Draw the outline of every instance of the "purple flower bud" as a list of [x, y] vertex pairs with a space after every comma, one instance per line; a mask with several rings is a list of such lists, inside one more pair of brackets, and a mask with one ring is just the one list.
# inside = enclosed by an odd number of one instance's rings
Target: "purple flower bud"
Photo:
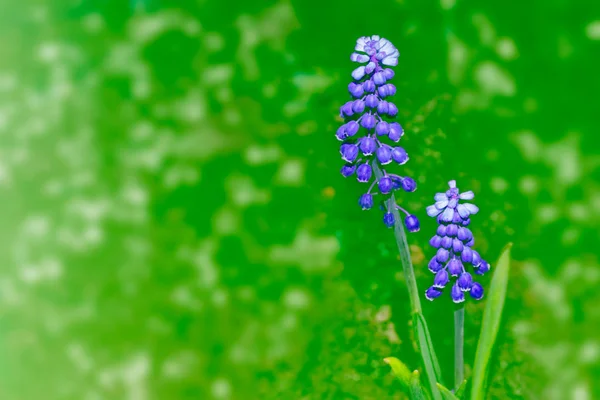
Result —
[[441, 296], [442, 292], [434, 287], [430, 287], [426, 290], [425, 295], [426, 299], [432, 301], [440, 296]]
[[387, 135], [389, 131], [389, 124], [385, 121], [379, 121], [376, 127], [376, 134], [380, 136]]
[[346, 132], [348, 135], [349, 136], [354, 136], [358, 131], [360, 127], [357, 121], [351, 120], [353, 121], [349, 121], [346, 125]]
[[402, 136], [404, 132], [402, 127], [399, 123], [395, 122], [390, 124], [390, 132], [389, 136], [391, 140], [396, 141], [398, 141]]
[[471, 248], [465, 246], [461, 254], [461, 258], [463, 262], [468, 263], [472, 262], [472, 256], [473, 256]]
[[376, 108], [379, 102], [378, 96], [371, 94], [367, 96], [366, 95], [365, 102], [366, 106], [370, 108]]
[[436, 248], [440, 248], [441, 247], [442, 237], [435, 235], [430, 239], [429, 243], [432, 247]]
[[464, 269], [462, 264], [460, 260], [457, 258], [452, 258], [447, 265], [448, 271], [452, 276], [457, 276], [462, 273]]
[[409, 232], [415, 232], [419, 231], [420, 227], [420, 223], [418, 219], [415, 215], [409, 215], [405, 218], [404, 222], [406, 227]]
[[[408, 160], [408, 156], [404, 148], [400, 147], [394, 147], [392, 151], [392, 157], [394, 161], [401, 165], [405, 164]], [[391, 136], [391, 132], [390, 130], [390, 134]]]
[[383, 100], [381, 100], [378, 105], [377, 110], [377, 112], [381, 115], [387, 114], [389, 109], [389, 104], [387, 101]]
[[363, 83], [363, 88], [365, 92], [369, 93], [373, 93], [375, 90], [375, 85], [372, 80], [368, 80]]
[[416, 181], [413, 179], [409, 177], [404, 177], [401, 182], [403, 190], [407, 192], [413, 192], [416, 190], [417, 186]]
[[362, 153], [366, 156], [373, 154], [377, 147], [376, 140], [369, 136], [367, 136], [362, 138], [360, 142], [360, 149]]
[[351, 95], [355, 98], [360, 98], [364, 94], [364, 90], [362, 84], [356, 84], [353, 88], [353, 89], [354, 90], [350, 91]]
[[452, 286], [451, 292], [451, 296], [454, 303], [460, 303], [464, 301], [464, 294], [460, 289], [456, 283]]
[[437, 229], [437, 235], [442, 237], [445, 236], [446, 236], [446, 226], [444, 225], [439, 225]]
[[392, 189], [393, 184], [392, 181], [389, 176], [385, 176], [378, 180], [378, 187], [381, 193], [384, 194], [388, 194]]
[[[452, 245], [452, 238], [448, 237], [449, 236], [444, 236], [442, 239], [441, 246], [446, 249], [450, 249], [450, 248]], [[358, 174], [358, 169], [357, 172]]]
[[344, 141], [348, 136], [347, 132], [346, 131], [346, 124], [344, 124], [337, 129], [336, 134], [336, 138], [341, 141]]
[[473, 299], [478, 300], [482, 299], [484, 294], [484, 290], [482, 286], [482, 285], [477, 282], [474, 282], [471, 287], [470, 295]]
[[454, 253], [461, 253], [463, 249], [463, 244], [459, 239], [455, 238], [452, 241], [452, 245]]
[[389, 102], [387, 114], [391, 117], [393, 117], [397, 115], [398, 113], [398, 108], [393, 103]]
[[459, 287], [462, 291], [467, 291], [471, 290], [471, 286], [473, 281], [472, 278], [471, 274], [467, 273], [469, 272], [463, 272], [459, 277], [457, 281], [457, 283]]
[[365, 68], [365, 72], [366, 74], [370, 74], [373, 72], [377, 65], [375, 62], [372, 61], [368, 63]]
[[395, 85], [389, 83], [385, 85], [387, 88], [388, 94], [389, 92], [388, 96], [392, 96], [396, 94], [396, 89]]
[[434, 257], [429, 261], [428, 266], [428, 268], [431, 272], [436, 273], [442, 269], [443, 268], [442, 264], [441, 264], [437, 261], [436, 257]]
[[[480, 256], [478, 252], [474, 250], [471, 252], [473, 253], [471, 262], [474, 267], [478, 267], [482, 261]], [[469, 247], [471, 247], [470, 245]]]
[[451, 224], [447, 226], [447, 235], [453, 237], [454, 237], [457, 235], [458, 231], [458, 226], [454, 224]]
[[444, 288], [447, 283], [449, 282], [449, 278], [448, 273], [444, 268], [436, 273], [436, 275], [434, 279], [434, 284], [433, 286], [437, 288]]
[[475, 242], [474, 238], [471, 238], [465, 245], [469, 247], [473, 247], [475, 243]]
[[365, 66], [359, 66], [353, 71], [351, 75], [352, 75], [353, 79], [358, 81], [359, 80], [363, 78], [365, 74]]
[[350, 163], [353, 162], [356, 158], [358, 154], [358, 146], [354, 145], [348, 145], [348, 146], [344, 148], [342, 158], [345, 162], [346, 161]]
[[340, 172], [344, 177], [348, 177], [352, 175], [354, 172], [356, 168], [356, 166], [351, 164], [345, 164], [342, 168]]
[[386, 83], [386, 78], [384, 73], [380, 71], [380, 72], [375, 73], [373, 76], [373, 80], [375, 84], [375, 85], [380, 86]]
[[351, 116], [355, 113], [354, 112], [352, 107], [353, 103], [352, 101], [347, 101], [341, 108], [342, 117], [343, 116]]
[[365, 108], [365, 102], [362, 100], [358, 99], [353, 102], [352, 108], [355, 113], [359, 113], [359, 114], [363, 112]]
[[388, 146], [382, 145], [376, 150], [376, 154], [377, 158], [382, 165], [385, 165], [391, 163], [392, 157], [391, 150]]
[[361, 124], [364, 128], [369, 129], [369, 130], [374, 128], [375, 126], [376, 121], [375, 117], [371, 114], [364, 114], [361, 120]]
[[489, 271], [491, 267], [490, 266], [485, 260], [482, 260], [478, 268], [475, 269], [475, 273], [479, 275], [483, 275]]
[[370, 165], [366, 163], [359, 165], [356, 171], [357, 176], [357, 180], [360, 182], [368, 182], [370, 179], [372, 174], [372, 170]]
[[469, 225], [471, 221], [470, 218], [468, 218], [462, 221], [461, 222], [462, 226], [466, 226], [465, 227]]
[[439, 248], [437, 251], [436, 256], [437, 261], [441, 263], [443, 263], [447, 261], [449, 257], [449, 251], [443, 248]]
[[373, 196], [369, 193], [364, 193], [359, 199], [359, 204], [363, 210], [367, 210], [372, 208], [373, 204]]
[[393, 78], [394, 76], [394, 71], [392, 69], [388, 68], [387, 68], [383, 70], [384, 75], [387, 80], [389, 80]]
[[369, 59], [369, 57], [363, 54], [360, 54], [355, 52], [353, 53], [352, 53], [350, 57], [351, 61], [361, 63], [367, 62]]
[[464, 242], [469, 240], [472, 238], [472, 234], [468, 228], [460, 227], [458, 227], [458, 238], [462, 241]]
[[390, 95], [388, 87], [388, 85], [383, 85], [378, 88], [378, 93], [381, 98], [382, 98], [386, 97]]
[[384, 224], [389, 228], [393, 227], [395, 222], [394, 215], [390, 212], [386, 212], [384, 215], [383, 220]]
[[397, 189], [401, 188], [401, 183], [402, 179], [401, 178], [396, 176], [392, 176], [391, 178], [393, 183], [393, 187], [392, 188], [393, 190], [397, 190]]

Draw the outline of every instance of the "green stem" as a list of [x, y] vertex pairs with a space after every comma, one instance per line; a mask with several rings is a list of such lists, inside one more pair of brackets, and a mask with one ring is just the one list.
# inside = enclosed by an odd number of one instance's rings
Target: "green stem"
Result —
[[455, 391], [461, 385], [464, 379], [464, 307], [456, 308], [454, 315], [454, 334], [455, 332], [454, 340], [454, 361]]

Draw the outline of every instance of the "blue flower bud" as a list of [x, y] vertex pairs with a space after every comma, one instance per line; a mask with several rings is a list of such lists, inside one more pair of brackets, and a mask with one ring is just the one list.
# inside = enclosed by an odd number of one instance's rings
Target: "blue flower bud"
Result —
[[394, 215], [390, 212], [386, 212], [384, 215], [383, 220], [384, 224], [389, 228], [393, 227], [395, 222]]
[[358, 99], [353, 102], [352, 108], [355, 113], [359, 113], [359, 114], [363, 112], [365, 108], [365, 102], [362, 100]]
[[347, 177], [351, 176], [354, 172], [356, 168], [356, 166], [351, 164], [345, 164], [341, 169], [341, 174], [345, 177]]
[[355, 160], [358, 154], [358, 146], [354, 145], [348, 145], [348, 146], [344, 148], [342, 158], [343, 160], [351, 163]]
[[426, 299], [432, 301], [440, 296], [441, 296], [442, 292], [434, 287], [430, 287], [426, 290], [425, 295]]
[[381, 98], [382, 98], [386, 97], [390, 95], [388, 88], [388, 85], [383, 85], [378, 88], [378, 93]]
[[442, 269], [443, 267], [437, 260], [435, 256], [429, 261], [428, 266], [428, 268], [431, 272], [436, 273]]
[[364, 92], [364, 90], [362, 84], [355, 84], [352, 91], [350, 92], [353, 97], [355, 98], [359, 98], [363, 96]]
[[460, 227], [458, 229], [458, 238], [462, 241], [464, 242], [469, 240], [472, 238], [472, 234], [470, 230], [468, 228]]
[[373, 196], [369, 193], [364, 193], [359, 199], [359, 204], [363, 210], [367, 210], [372, 208], [373, 204]]
[[455, 238], [454, 238], [452, 242], [453, 251], [458, 254], [459, 253], [461, 253], [463, 249], [463, 244], [459, 239]]
[[[442, 239], [441, 246], [446, 249], [450, 249], [452, 246], [452, 238], [448, 237], [449, 236], [444, 236]], [[358, 174], [358, 169], [357, 172]]]
[[475, 243], [475, 242], [474, 238], [471, 238], [465, 245], [469, 247], [473, 247]]
[[[478, 252], [474, 250], [472, 252], [472, 260], [471, 262], [474, 267], [478, 267], [481, 263], [482, 260]], [[470, 245], [469, 247], [471, 247]]]
[[344, 141], [348, 136], [347, 132], [346, 131], [346, 124], [344, 124], [337, 129], [336, 134], [336, 138], [341, 141]]
[[489, 271], [490, 269], [490, 265], [484, 260], [482, 260], [479, 266], [475, 269], [475, 273], [479, 275], [483, 275]]
[[454, 224], [451, 224], [447, 226], [447, 235], [453, 237], [454, 237], [457, 235], [458, 231], [458, 226]]
[[393, 117], [397, 115], [398, 113], [398, 109], [394, 103], [388, 102], [388, 109], [387, 114], [391, 117]]
[[[396, 162], [401, 165], [405, 164], [408, 160], [408, 156], [404, 148], [400, 147], [394, 147], [392, 151], [392, 159]], [[390, 130], [390, 134], [391, 136], [391, 132]]]
[[472, 260], [472, 251], [470, 247], [465, 246], [462, 251], [461, 256], [462, 261], [466, 263], [470, 263]]
[[351, 121], [349, 121], [346, 125], [346, 132], [348, 136], [354, 136], [358, 131], [360, 127], [359, 126], [358, 122], [357, 122], [353, 120]]
[[378, 96], [371, 94], [367, 96], [366, 95], [365, 102], [366, 106], [370, 108], [376, 108], [379, 102]]
[[387, 88], [388, 94], [389, 92], [388, 96], [392, 96], [396, 94], [396, 89], [395, 85], [389, 83], [385, 85]]
[[355, 113], [354, 112], [352, 107], [353, 103], [352, 101], [347, 101], [341, 108], [342, 117], [343, 116], [351, 116]]
[[413, 179], [409, 177], [405, 177], [404, 179], [403, 177], [401, 184], [402, 184], [402, 188], [407, 192], [413, 192], [416, 190], [417, 186], [416, 181]]
[[467, 226], [469, 225], [471, 221], [470, 218], [466, 218], [468, 219], [465, 219], [462, 221], [461, 222], [462, 225], [466, 227]]
[[365, 66], [359, 66], [353, 71], [351, 75], [352, 75], [353, 79], [358, 81], [364, 77], [366, 71], [365, 70]]
[[439, 248], [436, 254], [436, 258], [438, 262], [443, 263], [447, 261], [449, 257], [449, 251], [443, 248]]
[[387, 101], [383, 100], [381, 100], [378, 105], [377, 110], [378, 113], [384, 115], [382, 114], [387, 114], [389, 109], [389, 104]]
[[406, 227], [409, 232], [415, 232], [419, 231], [420, 227], [420, 223], [418, 219], [415, 215], [409, 215], [405, 218], [404, 222]]
[[429, 242], [431, 246], [435, 248], [439, 248], [441, 247], [442, 237], [436, 235], [432, 237]]
[[373, 80], [375, 84], [375, 85], [380, 86], [386, 83], [386, 78], [384, 72], [380, 72], [382, 71], [378, 72], [373, 75]]
[[360, 54], [355, 52], [353, 53], [352, 53], [350, 57], [351, 61], [361, 63], [367, 62], [369, 59], [369, 57], [363, 54]]
[[364, 128], [369, 129], [369, 130], [374, 128], [375, 126], [376, 121], [375, 117], [371, 114], [364, 114], [361, 120], [361, 124]]
[[387, 68], [383, 70], [384, 75], [387, 80], [389, 80], [393, 78], [395, 74], [393, 70], [389, 68]]
[[373, 138], [368, 136], [361, 139], [360, 144], [360, 149], [362, 153], [366, 156], [373, 154], [377, 147], [376, 140]]
[[376, 150], [376, 154], [377, 158], [382, 165], [385, 165], [391, 163], [392, 159], [391, 149], [387, 146], [383, 145]]
[[438, 236], [442, 236], [440, 237], [446, 236], [446, 226], [444, 225], [439, 225], [436, 232]]
[[460, 289], [456, 283], [452, 286], [451, 292], [451, 296], [454, 303], [460, 303], [464, 301], [464, 294]]
[[381, 193], [384, 194], [388, 194], [392, 189], [393, 184], [392, 181], [389, 176], [385, 176], [380, 179], [378, 183], [378, 187]]
[[389, 131], [389, 124], [385, 121], [379, 121], [376, 127], [376, 134], [380, 136], [387, 135]]
[[372, 170], [370, 165], [366, 163], [359, 165], [356, 171], [357, 176], [357, 180], [360, 182], [368, 182], [370, 179], [372, 174]]
[[363, 83], [363, 87], [364, 91], [368, 93], [372, 93], [375, 91], [376, 87], [372, 80], [368, 80]]
[[391, 140], [396, 141], [397, 141], [401, 138], [404, 133], [402, 126], [399, 123], [395, 122], [390, 124], [390, 132], [389, 136]]
[[366, 74], [371, 74], [373, 72], [377, 65], [375, 62], [371, 61], [366, 65], [365, 70]]
[[401, 188], [401, 183], [402, 179], [396, 176], [392, 176], [391, 178], [393, 183], [393, 187], [392, 188], [393, 190], [397, 190], [397, 189]]
[[473, 299], [478, 300], [482, 299], [484, 294], [484, 290], [482, 286], [482, 285], [477, 282], [474, 282], [471, 287], [470, 295]]
[[462, 291], [467, 291], [471, 290], [471, 286], [473, 281], [472, 278], [471, 274], [467, 273], [469, 272], [463, 272], [459, 277], [457, 281], [457, 283], [459, 287]]
[[464, 269], [462, 264], [461, 261], [457, 258], [452, 258], [447, 265], [448, 271], [452, 276], [457, 276], [462, 273]]
[[444, 268], [436, 273], [436, 275], [434, 279], [434, 284], [433, 286], [437, 288], [444, 288], [447, 283], [449, 282], [449, 278], [448, 273]]

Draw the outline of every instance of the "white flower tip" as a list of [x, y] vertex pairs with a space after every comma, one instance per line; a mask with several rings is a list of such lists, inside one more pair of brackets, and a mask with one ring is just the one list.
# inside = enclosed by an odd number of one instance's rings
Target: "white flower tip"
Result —
[[449, 187], [452, 188], [456, 188], [456, 180], [452, 180], [448, 182]]

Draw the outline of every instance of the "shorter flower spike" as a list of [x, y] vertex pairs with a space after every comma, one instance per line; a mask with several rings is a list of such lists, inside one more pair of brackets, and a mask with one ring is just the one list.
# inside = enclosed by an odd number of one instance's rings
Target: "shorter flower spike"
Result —
[[[471, 200], [475, 197], [472, 191], [461, 193], [456, 185], [456, 181], [450, 181], [448, 190], [444, 193], [437, 193], [434, 197], [435, 203], [426, 209], [428, 215], [436, 218], [439, 225], [436, 231], [436, 235], [431, 238], [430, 245], [436, 249], [436, 254], [427, 267], [435, 274], [434, 285], [427, 290], [425, 295], [427, 299], [432, 300], [440, 296], [448, 283], [453, 283], [449, 293], [454, 303], [462, 303], [465, 299], [464, 292], [469, 292], [474, 301], [483, 298], [484, 290], [481, 284], [473, 280], [472, 270], [476, 275], [483, 275], [490, 270], [490, 266], [477, 251], [473, 250], [474, 238], [471, 230], [466, 227], [471, 223], [470, 217], [479, 211], [478, 207], [469, 203], [461, 203], [462, 200]], [[471, 271], [466, 270], [469, 264], [473, 267]]]

